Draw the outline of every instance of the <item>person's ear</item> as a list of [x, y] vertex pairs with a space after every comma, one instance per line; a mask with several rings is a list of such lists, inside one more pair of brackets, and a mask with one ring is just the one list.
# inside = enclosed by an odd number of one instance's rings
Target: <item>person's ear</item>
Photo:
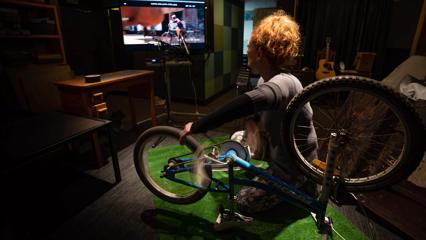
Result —
[[262, 60], [264, 55], [262, 51], [258, 49], [256, 51], [256, 59], [258, 60]]

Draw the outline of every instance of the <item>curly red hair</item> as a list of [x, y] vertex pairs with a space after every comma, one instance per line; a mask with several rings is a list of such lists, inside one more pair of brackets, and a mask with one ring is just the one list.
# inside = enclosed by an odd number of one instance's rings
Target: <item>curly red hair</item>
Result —
[[292, 17], [288, 15], [282, 10], [279, 10], [271, 15], [263, 19], [253, 30], [249, 44], [261, 51], [265, 53], [269, 61], [279, 67], [283, 66], [290, 58], [297, 56], [299, 50], [300, 38], [299, 25], [294, 21]]

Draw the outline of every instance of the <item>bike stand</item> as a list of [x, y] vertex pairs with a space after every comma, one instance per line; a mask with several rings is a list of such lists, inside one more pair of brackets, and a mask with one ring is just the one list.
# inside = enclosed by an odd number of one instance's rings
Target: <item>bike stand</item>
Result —
[[324, 219], [323, 223], [319, 223], [317, 217], [316, 219], [316, 214], [311, 212], [311, 215], [314, 220], [316, 223], [321, 225], [319, 229], [319, 233], [321, 234], [321, 239], [325, 240], [330, 239], [331, 239], [332, 234], [332, 230], [333, 226], [332, 219], [329, 217], [324, 217]]
[[222, 205], [219, 209], [219, 214], [214, 225], [214, 229], [217, 231], [222, 231], [235, 227], [243, 226], [248, 224], [252, 222], [253, 218], [252, 217], [248, 217], [236, 212], [229, 209], [224, 209]]
[[229, 199], [230, 209], [224, 209], [222, 204], [219, 209], [219, 214], [214, 225], [214, 229], [217, 231], [222, 231], [230, 228], [235, 227], [246, 225], [252, 222], [254, 218], [245, 216], [239, 213], [235, 212], [234, 207], [234, 183], [233, 185], [234, 167], [232, 159], [228, 159], [227, 162], [228, 166], [229, 184]]

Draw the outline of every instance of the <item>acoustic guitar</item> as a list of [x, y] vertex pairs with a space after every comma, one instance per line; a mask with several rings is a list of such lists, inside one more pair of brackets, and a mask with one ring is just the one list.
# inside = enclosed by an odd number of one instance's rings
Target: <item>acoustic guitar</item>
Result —
[[315, 75], [317, 80], [322, 80], [320, 79], [336, 76], [336, 74], [334, 68], [334, 62], [330, 61], [330, 46], [331, 40], [330, 38], [326, 38], [326, 46], [325, 59], [320, 59], [319, 61], [318, 68]]

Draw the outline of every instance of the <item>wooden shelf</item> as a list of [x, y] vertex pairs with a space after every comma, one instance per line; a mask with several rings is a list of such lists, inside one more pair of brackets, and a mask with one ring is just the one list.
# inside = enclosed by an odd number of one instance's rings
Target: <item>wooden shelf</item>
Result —
[[37, 34], [33, 35], [0, 35], [0, 38], [20, 39], [60, 39], [61, 37], [60, 35], [54, 34], [49, 35], [43, 34]]
[[32, 2], [25, 1], [7, 0], [0, 0], [0, 3], [15, 5], [17, 5], [25, 7], [32, 7], [53, 9], [55, 8], [55, 5], [47, 4]]
[[[21, 28], [32, 32], [33, 34], [22, 35], [16, 34], [8, 34], [4, 33], [0, 34], [0, 39], [4, 49], [5, 48], [13, 46], [14, 49], [20, 48], [24, 48], [37, 54], [60, 54], [62, 57], [62, 63], [66, 64], [66, 59], [65, 52], [57, 7], [55, 4], [48, 4], [28, 1], [8, 0], [0, 0], [0, 7], [3, 8], [10, 9], [11, 19], [21, 26]], [[55, 25], [44, 26], [43, 23], [39, 24], [30, 22], [32, 19], [36, 19], [38, 18], [45, 18], [53, 21]], [[9, 26], [5, 26], [6, 29], [14, 29], [12, 23], [7, 22]], [[47, 30], [42, 27], [48, 27]], [[29, 39], [35, 40], [37, 41], [32, 41]]]

